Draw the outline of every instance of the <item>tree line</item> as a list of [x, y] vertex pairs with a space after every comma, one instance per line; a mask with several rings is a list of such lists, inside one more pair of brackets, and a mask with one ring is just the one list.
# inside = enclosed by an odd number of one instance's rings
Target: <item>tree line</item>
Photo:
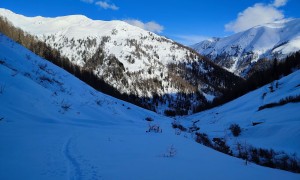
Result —
[[205, 107], [201, 110], [214, 107], [221, 105], [237, 98], [249, 92], [259, 88], [263, 86], [290, 74], [296, 70], [300, 69], [300, 51], [298, 51], [289, 56], [288, 56], [283, 60], [279, 61], [275, 58], [273, 61], [269, 61], [269, 65], [265, 66], [267, 67], [266, 69], [262, 69], [254, 72], [249, 76], [249, 78], [244, 81], [241, 81], [235, 85], [230, 89], [225, 90], [224, 95], [217, 98], [207, 107]]
[[[110, 85], [93, 73], [93, 71], [87, 68], [82, 68], [78, 66], [73, 64], [67, 57], [62, 56], [58, 50], [52, 48], [44, 42], [37, 40], [37, 38], [12, 25], [6, 18], [0, 16], [0, 32], [22, 45], [33, 52], [38, 55], [69, 72], [79, 79], [86, 83], [95, 89], [99, 91], [122, 100], [129, 102], [141, 107], [150, 109], [146, 104], [141, 102], [147, 102], [146, 100], [142, 100], [138, 97], [132, 94], [128, 95], [123, 93], [120, 93], [117, 89]], [[98, 58], [103, 58], [103, 56], [99, 56]], [[99, 61], [103, 61], [103, 59], [99, 59]]]
[[[178, 89], [182, 89], [182, 86], [186, 86], [185, 90], [189, 86], [194, 87], [188, 92], [180, 92], [176, 94], [177, 98], [173, 98], [173, 94], [158, 95], [153, 91], [153, 98], [145, 97], [139, 97], [133, 94], [123, 94], [114, 87], [103, 80], [104, 76], [100, 77], [92, 71], [94, 67], [101, 66], [105, 66], [109, 71], [110, 75], [121, 82], [124, 78], [124, 66], [114, 57], [106, 57], [102, 47], [105, 42], [109, 39], [109, 37], [105, 37], [98, 48], [96, 52], [86, 63], [84, 67], [80, 67], [74, 64], [66, 57], [61, 55], [59, 51], [51, 47], [44, 42], [40, 41], [37, 37], [29, 34], [11, 24], [6, 18], [0, 16], [0, 32], [6, 35], [33, 52], [67, 71], [97, 90], [117, 98], [134, 104], [153, 111], [156, 111], [156, 107], [160, 104], [166, 103], [170, 106], [169, 108], [174, 110], [174, 114], [179, 115], [184, 115], [188, 114], [188, 111], [197, 108], [191, 103], [196, 101], [202, 106], [206, 106], [205, 98], [197, 91], [197, 84], [200, 82], [208, 83], [219, 91], [232, 85], [234, 75], [213, 64], [204, 58], [203, 63], [197, 62], [192, 65], [192, 70], [187, 69], [185, 64], [174, 65], [174, 69], [180, 69], [183, 73], [176, 73], [169, 67], [170, 74], [174, 73], [173, 80], [170, 76], [171, 85], [176, 85]], [[155, 83], [141, 84], [140, 87], [159, 86], [161, 82], [152, 81]], [[207, 73], [200, 74], [200, 66], [202, 63], [206, 69], [214, 69], [206, 74]], [[175, 81], [181, 78], [184, 83]], [[193, 82], [196, 78], [199, 82]], [[195, 78], [191, 79], [193, 75]], [[205, 76], [210, 76], [209, 78]]]
[[[167, 111], [167, 115], [185, 115], [188, 111], [192, 109], [194, 113], [201, 111], [226, 103], [262, 86], [291, 73], [296, 68], [300, 68], [300, 52], [298, 52], [288, 57], [283, 61], [279, 62], [276, 58], [271, 65], [270, 63], [266, 69], [253, 72], [248, 79], [243, 80], [224, 70], [207, 59], [202, 57], [204, 63], [196, 62], [191, 64], [191, 69], [187, 68], [186, 64], [169, 65], [168, 69], [172, 73], [186, 81], [189, 85], [196, 87], [203, 82], [209, 85], [212, 89], [207, 89], [208, 93], [212, 91], [216, 92], [219, 96], [211, 103], [207, 102], [203, 96], [197, 91], [193, 90], [188, 93], [178, 93], [178, 99], [172, 108], [176, 111]], [[67, 58], [61, 55], [59, 51], [52, 48], [44, 42], [38, 40], [38, 38], [27, 33], [20, 29], [15, 27], [4, 17], [0, 17], [0, 32], [4, 34], [38, 55], [69, 72], [95, 89], [104, 93], [147, 109], [154, 111], [157, 105], [166, 101], [171, 101], [168, 95], [160, 96], [154, 93], [153, 98], [145, 97], [139, 97], [133, 94], [126, 94], [122, 93], [99, 77], [94, 73], [91, 67], [98, 63], [102, 64], [105, 57], [100, 47], [95, 55], [86, 63], [85, 67], [82, 68], [74, 64]], [[201, 69], [201, 65], [206, 66], [206, 69], [212, 69], [205, 73], [202, 73]], [[195, 107], [192, 107], [191, 101], [199, 101]], [[118, 62], [112, 58], [108, 58], [109, 62]], [[175, 69], [181, 71], [187, 73], [179, 73], [175, 71]]]

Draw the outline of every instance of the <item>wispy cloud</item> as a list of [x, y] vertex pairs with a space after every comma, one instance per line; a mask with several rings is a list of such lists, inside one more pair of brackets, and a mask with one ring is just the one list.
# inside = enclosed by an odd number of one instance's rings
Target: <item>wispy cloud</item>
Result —
[[255, 4], [251, 7], [249, 7], [242, 12], [239, 13], [237, 19], [225, 25], [225, 30], [228, 31], [232, 31], [236, 33], [239, 32], [243, 31], [255, 26], [260, 25], [278, 20], [281, 20], [285, 18], [285, 17], [282, 11], [277, 8], [284, 6], [287, 2], [289, 0], [275, 0], [273, 3], [269, 4], [265, 4], [259, 3]]
[[174, 40], [184, 45], [188, 45], [187, 46], [195, 44], [201, 42], [201, 41], [209, 39], [210, 37], [199, 35], [176, 35], [172, 37]]
[[275, 7], [280, 7], [285, 6], [288, 1], [289, 0], [275, 0], [273, 4]]
[[83, 2], [92, 4], [94, 1], [95, 0], [79, 0]]
[[164, 29], [165, 28], [161, 25], [153, 21], [147, 22], [145, 22], [145, 23], [139, 20], [133, 19], [129, 19], [127, 20], [123, 20], [126, 22], [131, 25], [139, 27], [145, 30], [150, 31], [156, 33], [161, 33]]
[[104, 9], [118, 10], [120, 8], [114, 4], [109, 4], [108, 2], [104, 1], [99, 1], [95, 3], [95, 4]]

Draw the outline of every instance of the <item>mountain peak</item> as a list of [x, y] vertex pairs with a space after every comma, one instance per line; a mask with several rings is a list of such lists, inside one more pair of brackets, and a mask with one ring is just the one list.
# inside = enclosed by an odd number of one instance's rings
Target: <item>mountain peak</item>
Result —
[[228, 70], [240, 76], [247, 76], [247, 73], [252, 64], [263, 58], [271, 60], [275, 58], [282, 59], [294, 52], [300, 50], [300, 19], [287, 19], [254, 27], [242, 32], [237, 33], [230, 36], [218, 39], [203, 41], [192, 46], [191, 47], [201, 54], [211, 59], [216, 63], [222, 66]]

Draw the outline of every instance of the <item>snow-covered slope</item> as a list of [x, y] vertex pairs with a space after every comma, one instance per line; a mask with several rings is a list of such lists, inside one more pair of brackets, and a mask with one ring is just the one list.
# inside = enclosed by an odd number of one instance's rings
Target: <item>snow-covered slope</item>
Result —
[[[217, 152], [196, 143], [182, 136], [176, 136], [170, 124], [172, 120], [100, 93], [94, 90], [68, 73], [36, 55], [0, 34], [0, 145], [0, 179], [128, 179], [250, 179], [299, 179], [299, 174], [263, 167], [252, 164], [245, 166], [243, 161]], [[163, 133], [146, 133], [149, 127], [145, 117], [151, 117], [155, 121], [151, 123], [160, 125]], [[175, 157], [166, 157], [171, 153], [175, 148], [176, 152]]]
[[281, 59], [292, 53], [300, 50], [300, 19], [290, 19], [258, 26], [250, 29], [224, 38], [215, 38], [198, 43], [192, 46], [197, 52], [210, 58], [216, 63], [237, 74], [245, 77], [252, 65], [260, 59], [266, 58], [271, 60], [275, 58]]
[[[102, 94], [92, 89], [85, 84], [66, 72], [42, 59], [0, 34], [0, 106], [1, 110], [0, 115], [0, 179], [148, 179], [222, 179], [226, 178], [233, 179], [299, 179], [299, 175], [283, 171], [261, 167], [253, 164], [245, 166], [242, 160], [230, 157], [207, 148], [181, 136], [176, 136], [171, 126], [171, 120], [127, 103]], [[153, 124], [157, 124], [162, 128], [162, 133], [146, 133], [149, 127], [149, 122], [145, 121], [146, 116], [154, 119]], [[176, 155], [172, 157], [167, 157], [171, 146], [176, 150]]]
[[[290, 154], [296, 153], [298, 156], [300, 153], [300, 103], [289, 103], [284, 105], [271, 108], [267, 108], [259, 111], [259, 107], [268, 104], [281, 102], [280, 100], [291, 96], [300, 96], [300, 69], [290, 75], [247, 94], [233, 101], [219, 107], [190, 116], [183, 118], [183, 122], [191, 125], [191, 121], [200, 120], [197, 124], [200, 127], [201, 131], [207, 133], [212, 138], [216, 137], [220, 138], [224, 138], [232, 145], [233, 149], [236, 149], [237, 142], [250, 145], [261, 148], [269, 149], [271, 148], [277, 151], [284, 151]], [[242, 129], [241, 135], [236, 138], [230, 132], [229, 128], [231, 124], [238, 124]], [[261, 123], [257, 125], [253, 125], [253, 123]]]
[[[169, 98], [161, 98], [160, 102], [156, 103], [160, 108], [168, 105], [177, 104], [186, 97], [176, 98], [178, 93], [193, 94], [189, 104], [200, 104], [206, 101], [205, 96], [214, 97], [221, 94], [220, 89], [229, 87], [234, 81], [233, 75], [224, 70], [207, 60], [203, 60], [201, 56], [190, 49], [176, 43], [171, 40], [128, 24], [122, 21], [105, 21], [93, 20], [81, 15], [76, 15], [53, 18], [35, 17], [27, 17], [16, 14], [8, 10], [0, 8], [0, 15], [15, 27], [19, 28], [55, 49], [63, 56], [67, 57], [70, 61], [84, 69], [92, 70], [99, 77], [122, 93], [129, 95], [135, 95], [139, 97], [146, 97], [151, 98], [155, 95], [162, 96], [167, 95]], [[196, 78], [195, 73], [201, 74], [202, 78]], [[194, 108], [190, 106], [190, 111]]]
[[[107, 21], [93, 20], [81, 15], [74, 15], [54, 18], [34, 17], [27, 17], [16, 14], [8, 10], [0, 9], [1, 16], [6, 17], [15, 26], [20, 28], [25, 31], [38, 37], [39, 40], [45, 41], [53, 47], [59, 49], [62, 55], [67, 57], [77, 64], [83, 67], [86, 60], [90, 58], [95, 54], [96, 50], [101, 42], [103, 37], [107, 37], [107, 44], [105, 44], [104, 50], [108, 55], [113, 54], [121, 61], [126, 69], [130, 72], [135, 72], [143, 69], [151, 64], [152, 58], [158, 60], [159, 58], [161, 63], [166, 64], [174, 61], [169, 54], [170, 44], [170, 40], [164, 39], [153, 33], [145, 31], [135, 26], [132, 26], [122, 21]], [[136, 50], [135, 43], [149, 46], [153, 50], [145, 52], [149, 55], [149, 58], [142, 56], [135, 63], [130, 63], [126, 60], [126, 56], [132, 56], [132, 52]], [[186, 50], [181, 49], [177, 52], [175, 52], [175, 60], [185, 60], [185, 56]], [[90, 46], [87, 47], [83, 40], [91, 39]], [[161, 44], [155, 39], [161, 39], [168, 42]], [[130, 40], [137, 41], [143, 40], [143, 42], [134, 42], [130, 45]], [[163, 57], [154, 57], [154, 52]], [[163, 46], [166, 48], [161, 48], [157, 46]], [[83, 51], [87, 53], [83, 55]]]

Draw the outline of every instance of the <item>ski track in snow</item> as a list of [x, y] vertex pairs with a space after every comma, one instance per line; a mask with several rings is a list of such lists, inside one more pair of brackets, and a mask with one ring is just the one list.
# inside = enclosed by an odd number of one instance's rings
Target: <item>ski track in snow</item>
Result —
[[93, 165], [89, 160], [83, 159], [79, 154], [75, 154], [74, 151], [72, 152], [72, 148], [74, 150], [74, 148], [76, 144], [74, 144], [74, 137], [69, 137], [63, 147], [63, 153], [67, 160], [67, 175], [68, 179], [73, 180], [83, 180], [81, 179], [98, 180], [103, 178], [98, 174], [99, 170], [97, 166]]
[[72, 137], [69, 137], [64, 146], [64, 148], [63, 152], [68, 162], [68, 176], [70, 180], [78, 180], [82, 179], [82, 173], [80, 165], [76, 158], [71, 154], [71, 143]]

